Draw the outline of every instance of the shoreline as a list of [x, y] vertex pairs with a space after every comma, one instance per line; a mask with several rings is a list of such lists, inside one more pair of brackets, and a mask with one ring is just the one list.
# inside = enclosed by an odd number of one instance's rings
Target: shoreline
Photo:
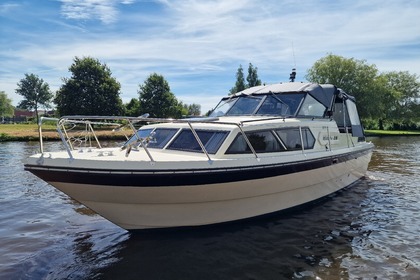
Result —
[[[22, 142], [39, 141], [38, 128], [36, 124], [0, 124], [0, 142], [12, 142], [10, 141]], [[420, 131], [391, 131], [369, 130], [365, 130], [365, 137], [384, 137], [407, 136], [420, 136]], [[122, 132], [113, 132], [109, 130], [98, 130], [94, 132], [100, 140], [126, 140], [126, 135]], [[59, 141], [61, 140], [56, 130], [55, 126], [50, 125], [44, 128], [42, 133], [43, 135], [43, 141]], [[132, 135], [131, 131], [127, 135], [128, 136]]]
[[[0, 142], [10, 142], [14, 141], [18, 142], [22, 142], [39, 141], [39, 137], [38, 126], [35, 124], [0, 124]], [[125, 137], [124, 131], [114, 132], [110, 130], [95, 130], [95, 133], [99, 140], [126, 140], [126, 135]], [[48, 126], [48, 125], [42, 128], [42, 141], [61, 141], [61, 139], [54, 125]], [[132, 134], [132, 132], [127, 134], [128, 136]]]

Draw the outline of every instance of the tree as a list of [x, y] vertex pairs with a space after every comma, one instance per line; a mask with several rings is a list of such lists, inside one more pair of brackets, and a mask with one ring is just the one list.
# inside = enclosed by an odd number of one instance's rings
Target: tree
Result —
[[379, 86], [376, 82], [378, 71], [375, 65], [369, 65], [363, 60], [357, 60], [353, 58], [348, 59], [343, 57], [331, 54], [328, 54], [327, 56], [316, 61], [312, 67], [308, 71], [306, 77], [307, 81], [323, 84], [332, 84], [342, 89], [349, 94], [355, 96], [358, 103], [362, 105], [358, 107], [360, 116], [363, 118], [375, 116], [378, 103], [369, 102], [376, 99], [381, 100], [376, 95], [381, 93], [377, 90]]
[[139, 116], [140, 110], [140, 103], [138, 98], [133, 98], [126, 104], [125, 105], [125, 114], [128, 116]]
[[247, 87], [252, 87], [261, 85], [261, 81], [258, 77], [257, 70], [259, 69], [256, 67], [254, 68], [252, 64], [253, 63], [249, 63], [248, 72], [247, 78], [246, 79], [248, 83]]
[[393, 71], [381, 74], [379, 78], [383, 78], [387, 89], [392, 97], [392, 98], [388, 103], [388, 114], [387, 118], [393, 122], [394, 129], [401, 129], [405, 126], [412, 126], [412, 123], [420, 121], [420, 112], [418, 108], [420, 96], [420, 83], [418, 80], [418, 76], [414, 74], [413, 75], [406, 71]]
[[245, 89], [246, 87], [245, 83], [243, 70], [242, 65], [240, 65], [237, 71], [236, 76], [236, 82], [234, 87], [230, 90], [230, 94], [233, 94], [241, 91]]
[[230, 90], [230, 94], [233, 94], [244, 90], [244, 89], [256, 86], [261, 85], [261, 81], [258, 77], [258, 73], [257, 72], [258, 68], [257, 67], [253, 67], [252, 63], [249, 63], [248, 72], [247, 79], [246, 77], [247, 83], [246, 85], [245, 82], [243, 70], [242, 65], [240, 65], [237, 71], [236, 75], [236, 79], [237, 79], [234, 87]]
[[9, 99], [7, 95], [4, 91], [0, 91], [0, 116], [2, 119], [3, 122], [4, 118], [4, 117], [8, 117], [13, 116], [14, 110], [11, 99]]
[[176, 118], [180, 118], [182, 115], [183, 105], [176, 98], [174, 94], [170, 92], [170, 88], [168, 83], [163, 76], [153, 73], [146, 79], [143, 85], [139, 85], [139, 90], [140, 110], [141, 114], [149, 113], [150, 117], [159, 117], [166, 118], [171, 117]]
[[102, 64], [96, 59], [89, 57], [80, 58], [75, 57], [74, 62], [68, 69], [72, 74], [71, 78], [63, 78], [64, 83], [58, 91], [54, 101], [57, 105], [57, 109], [60, 115], [121, 115], [124, 111], [123, 103], [120, 97], [120, 85], [112, 75], [111, 71], [106, 64]]
[[44, 108], [48, 108], [53, 97], [53, 95], [49, 88], [49, 85], [41, 79], [35, 74], [25, 74], [25, 78], [21, 79], [17, 86], [16, 93], [23, 96], [24, 98], [18, 105], [19, 108], [30, 110], [34, 110], [35, 112], [37, 123], [39, 123], [39, 117], [38, 110], [42, 105]]
[[201, 105], [193, 103], [193, 104], [188, 105], [188, 115], [191, 116], [199, 116], [201, 113]]

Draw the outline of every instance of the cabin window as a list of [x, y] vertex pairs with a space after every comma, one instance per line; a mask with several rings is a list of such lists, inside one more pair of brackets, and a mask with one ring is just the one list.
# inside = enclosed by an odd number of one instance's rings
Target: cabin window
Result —
[[280, 98], [272, 96], [267, 96], [263, 103], [257, 112], [258, 115], [291, 115], [292, 113], [289, 106], [280, 99]]
[[249, 115], [254, 113], [261, 101], [263, 97], [264, 96], [241, 96], [236, 102], [229, 110], [226, 114], [227, 115]]
[[[300, 136], [300, 131], [298, 127], [294, 128], [285, 128], [276, 130], [276, 132], [279, 137], [282, 141], [287, 149], [288, 150], [301, 150], [302, 148], [302, 142]], [[315, 139], [311, 132], [309, 128], [305, 127], [303, 127], [302, 129], [301, 127], [302, 134], [302, 138], [304, 146], [304, 149], [311, 149], [313, 148], [315, 143]]]
[[335, 105], [333, 117], [336, 122], [339, 129], [342, 133], [346, 132], [346, 126], [348, 130], [348, 131], [352, 132], [351, 131], [350, 119], [347, 111], [343, 101], [341, 100], [340, 104], [339, 102], [335, 103]]
[[213, 112], [211, 113], [210, 117], [216, 117], [225, 115], [228, 110], [232, 107], [238, 98], [237, 97], [235, 98], [230, 98], [226, 100], [222, 100]]
[[[152, 129], [154, 128], [149, 128], [147, 129], [141, 129], [137, 131], [137, 133], [138, 137], [142, 139], [146, 143], [148, 148], [158, 148], [162, 149], [169, 141], [175, 134], [178, 130], [179, 129], [160, 128]], [[126, 143], [124, 146], [126, 146], [133, 143], [137, 141], [137, 138], [134, 134]], [[139, 142], [137, 146], [141, 144]]]
[[211, 117], [226, 116], [249, 115], [255, 114], [260, 115], [271, 115], [294, 116], [296, 113], [305, 96], [305, 93], [280, 93], [276, 94], [270, 93], [265, 94], [251, 95], [242, 95], [223, 99], [210, 115]]
[[[200, 140], [209, 154], [215, 154], [225, 139], [228, 133], [227, 131], [222, 131], [200, 130], [195, 130]], [[202, 149], [191, 130], [189, 129], [183, 129], [175, 139], [168, 147], [168, 149], [177, 150], [196, 152], [202, 152]]]
[[[249, 141], [256, 152], [260, 153], [279, 152], [284, 150], [283, 146], [271, 131], [260, 131], [256, 132], [247, 132], [246, 135]], [[251, 150], [243, 136], [241, 132], [237, 136], [226, 152], [226, 154], [234, 154], [251, 153]]]
[[277, 99], [278, 98], [288, 106], [290, 111], [289, 115], [295, 115], [305, 95], [304, 93], [279, 93], [281, 94], [276, 94]]
[[298, 116], [320, 117], [323, 117], [325, 113], [326, 109], [326, 107], [310, 95], [308, 94], [305, 99], [299, 111]]

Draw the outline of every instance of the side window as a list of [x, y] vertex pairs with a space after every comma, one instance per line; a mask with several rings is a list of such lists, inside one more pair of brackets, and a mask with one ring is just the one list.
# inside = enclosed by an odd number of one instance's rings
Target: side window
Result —
[[[299, 128], [284, 128], [286, 129], [282, 129], [276, 130], [276, 132], [279, 137], [283, 142], [288, 150], [301, 150], [302, 146]], [[313, 148], [315, 143], [315, 139], [311, 132], [308, 128], [301, 128], [302, 134], [302, 138], [304, 146], [304, 149], [311, 149]]]
[[304, 148], [307, 149], [313, 149], [313, 148], [315, 144], [315, 138], [311, 132], [309, 128], [302, 128], [302, 137], [304, 144]]
[[169, 141], [175, 134], [178, 130], [179, 129], [159, 129], [159, 128], [150, 133], [150, 139], [148, 145], [148, 147], [153, 148], [158, 148], [162, 149]]
[[[275, 136], [273, 135], [271, 131], [261, 131], [257, 132], [245, 133], [252, 146], [257, 153], [278, 152], [284, 150], [283, 146], [279, 142]], [[241, 133], [239, 133], [231, 145], [226, 152], [226, 154], [232, 154], [251, 153], [251, 150], [246, 141]]]
[[298, 115], [301, 116], [322, 117], [324, 116], [326, 109], [326, 107], [310, 95], [308, 94], [305, 99], [299, 111]]
[[[215, 131], [199, 130], [195, 130], [199, 138], [206, 149], [207, 152], [211, 154], [215, 154], [225, 139], [228, 133], [227, 131]], [[190, 129], [184, 129], [168, 147], [168, 149], [187, 151], [198, 152], [203, 152], [198, 142]]]
[[348, 113], [345, 106], [344, 105], [343, 101], [339, 102], [336, 102], [335, 105], [333, 117], [336, 122], [338, 127], [340, 128], [349, 127], [350, 125], [350, 121]]

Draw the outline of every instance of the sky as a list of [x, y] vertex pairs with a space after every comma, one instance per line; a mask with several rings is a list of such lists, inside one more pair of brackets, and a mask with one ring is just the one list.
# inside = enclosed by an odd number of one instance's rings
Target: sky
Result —
[[24, 78], [25, 73], [34, 74], [48, 83], [53, 92], [57, 91], [63, 83], [63, 78], [71, 78], [69, 68], [76, 57], [92, 57], [107, 65], [116, 79], [121, 85], [121, 98], [125, 104], [132, 98], [138, 98], [138, 89], [152, 72], [163, 75], [177, 99], [187, 104], [201, 104], [202, 114], [214, 107], [223, 96], [235, 85], [237, 68], [242, 65], [246, 74], [249, 62], [258, 68], [258, 77], [266, 84], [288, 81], [292, 67], [297, 69], [297, 81], [305, 81], [306, 72], [316, 61], [330, 53], [376, 65], [380, 72], [397, 71], [407, 71], [411, 74], [420, 74], [420, 0], [260, 0], [84, 0], [1, 0], [0, 8], [0, 91], [5, 91], [15, 106], [23, 99], [15, 93], [18, 82]]

